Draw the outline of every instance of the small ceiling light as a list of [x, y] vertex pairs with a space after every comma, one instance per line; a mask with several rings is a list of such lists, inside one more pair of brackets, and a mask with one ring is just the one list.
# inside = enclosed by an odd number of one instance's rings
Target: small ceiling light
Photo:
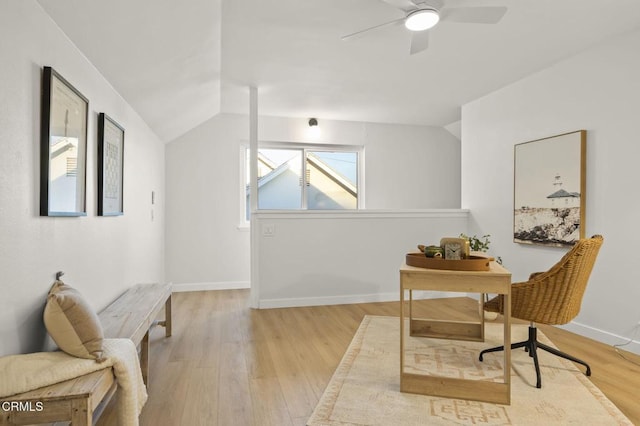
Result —
[[317, 119], [315, 118], [310, 118], [308, 122], [309, 127], [307, 131], [305, 132], [307, 137], [311, 138], [313, 140], [318, 140], [320, 137], [320, 133], [321, 133], [319, 124]]
[[440, 18], [438, 11], [434, 9], [429, 8], [427, 9], [419, 9], [409, 13], [405, 21], [405, 27], [412, 31], [422, 31], [427, 30], [433, 27], [438, 23]]

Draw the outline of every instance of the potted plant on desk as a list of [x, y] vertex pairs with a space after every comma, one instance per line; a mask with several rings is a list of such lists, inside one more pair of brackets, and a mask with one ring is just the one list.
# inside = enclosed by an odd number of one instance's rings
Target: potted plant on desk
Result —
[[[476, 235], [468, 236], [461, 232], [460, 237], [469, 240], [469, 247], [471, 252], [480, 252], [484, 253], [488, 252], [490, 244], [490, 234], [483, 235], [482, 237], [477, 237]], [[498, 314], [496, 312], [492, 312], [484, 311], [484, 316], [486, 320], [495, 320]], [[495, 257], [496, 262], [502, 265], [502, 259], [499, 257]], [[485, 302], [489, 300], [488, 294], [485, 294]]]

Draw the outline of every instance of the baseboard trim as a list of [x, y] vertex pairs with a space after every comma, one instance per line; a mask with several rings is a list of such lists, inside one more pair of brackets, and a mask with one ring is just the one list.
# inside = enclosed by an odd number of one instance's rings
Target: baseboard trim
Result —
[[566, 330], [595, 340], [608, 345], [620, 345], [625, 344], [620, 349], [640, 355], [640, 341], [634, 340], [636, 336], [628, 337], [621, 336], [580, 323], [574, 322], [558, 327]]
[[[296, 307], [316, 306], [333, 305], [367, 303], [399, 301], [399, 295], [396, 291], [392, 293], [383, 293], [333, 296], [293, 298], [275, 299], [260, 299], [258, 302], [258, 309], [266, 309]], [[419, 294], [415, 292], [413, 298], [416, 300], [430, 298], [460, 297], [461, 293], [435, 292], [431, 292]]]
[[181, 292], [204, 291], [222, 290], [241, 289], [250, 289], [250, 281], [236, 281], [234, 282], [214, 282], [192, 283], [177, 283], [172, 284], [172, 292]]

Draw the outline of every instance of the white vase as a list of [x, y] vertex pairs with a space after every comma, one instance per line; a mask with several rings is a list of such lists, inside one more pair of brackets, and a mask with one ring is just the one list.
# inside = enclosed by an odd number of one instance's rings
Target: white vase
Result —
[[484, 310], [484, 319], [488, 321], [492, 321], [496, 319], [498, 315], [498, 313]]

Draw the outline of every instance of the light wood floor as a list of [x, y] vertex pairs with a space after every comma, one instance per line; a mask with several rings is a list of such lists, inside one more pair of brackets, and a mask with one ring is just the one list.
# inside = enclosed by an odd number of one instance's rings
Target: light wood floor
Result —
[[[174, 293], [173, 310], [173, 337], [165, 339], [161, 328], [154, 330], [151, 340], [149, 398], [141, 417], [141, 425], [158, 426], [235, 425], [304, 425], [319, 399], [365, 314], [398, 316], [398, 302], [260, 310], [253, 310], [248, 307], [249, 290]], [[593, 371], [591, 379], [636, 425], [640, 425], [640, 367], [624, 360], [610, 347], [556, 328], [540, 326], [541, 330], [560, 348], [590, 363]], [[413, 312], [429, 311], [429, 317], [468, 319], [477, 311], [477, 303], [467, 298], [418, 301]], [[104, 426], [117, 424], [114, 411], [110, 406], [97, 424]], [[640, 364], [640, 355], [624, 354]]]

